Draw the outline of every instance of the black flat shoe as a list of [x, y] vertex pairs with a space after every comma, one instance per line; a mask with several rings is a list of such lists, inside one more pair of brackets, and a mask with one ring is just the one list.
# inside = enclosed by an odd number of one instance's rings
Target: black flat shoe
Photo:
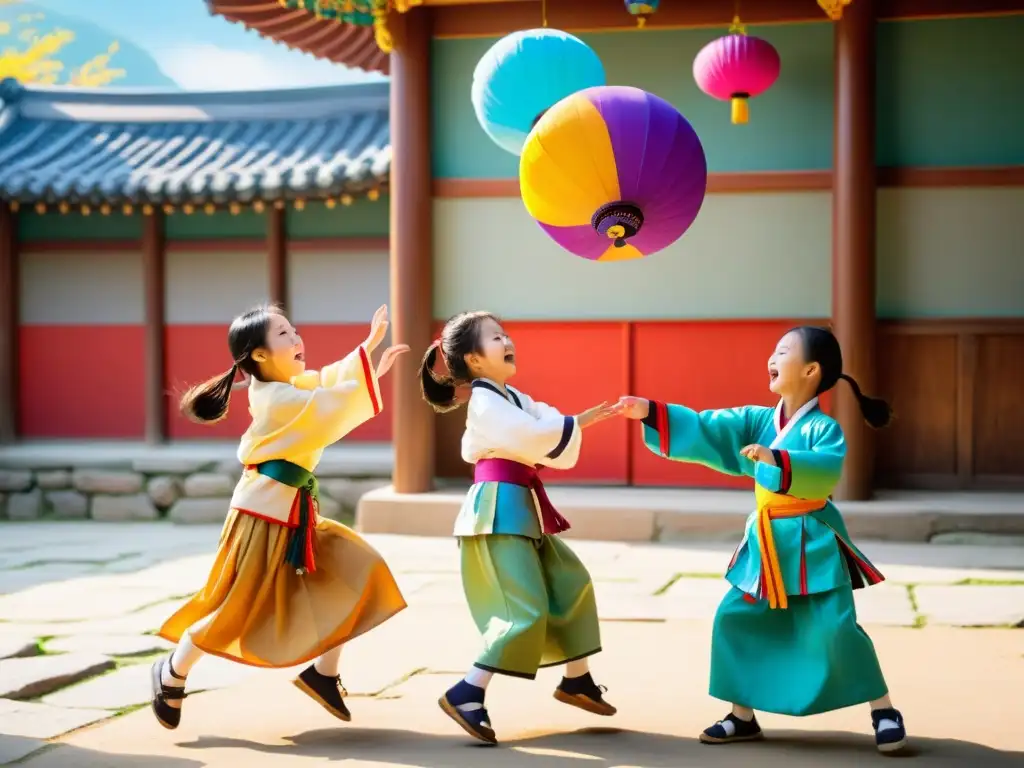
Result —
[[467, 733], [480, 741], [490, 745], [498, 745], [495, 733], [489, 722], [489, 716], [486, 709], [482, 706], [478, 709], [466, 711], [458, 708], [449, 701], [447, 693], [438, 702], [441, 709]]
[[603, 695], [607, 689], [595, 683], [589, 672], [581, 677], [573, 678], [564, 678], [554, 692], [554, 698], [560, 702], [600, 716], [611, 716], [616, 714], [617, 710], [614, 706], [604, 700]]
[[[904, 750], [907, 745], [907, 736], [902, 715], [899, 711], [893, 708], [875, 709], [871, 713], [877, 749], [885, 755], [895, 755]], [[889, 720], [896, 723], [896, 727], [891, 727], [880, 731], [879, 726], [882, 720]]]
[[711, 726], [699, 735], [699, 741], [705, 744], [720, 744], [759, 740], [765, 738], [755, 716], [751, 721], [745, 721], [730, 713], [722, 720]]
[[171, 664], [171, 656], [158, 660], [151, 667], [152, 710], [158, 722], [165, 728], [171, 730], [175, 729], [179, 726], [181, 718], [181, 708], [170, 706], [168, 701], [181, 701], [188, 697], [183, 687], [169, 686], [162, 683], [162, 673], [165, 665], [170, 676], [185, 683], [185, 678], [176, 673]]
[[340, 677], [333, 677], [321, 674], [311, 665], [300, 674], [293, 682], [298, 688], [338, 719], [347, 722], [351, 721], [351, 715], [343, 699], [347, 693], [341, 683]]

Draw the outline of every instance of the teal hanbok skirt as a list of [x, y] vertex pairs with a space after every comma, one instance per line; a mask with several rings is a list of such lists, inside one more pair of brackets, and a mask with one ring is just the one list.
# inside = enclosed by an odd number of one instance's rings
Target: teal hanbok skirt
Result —
[[796, 716], [817, 714], [876, 700], [887, 694], [888, 690], [871, 640], [858, 623], [852, 587], [843, 586], [826, 592], [790, 597], [788, 609], [770, 609], [767, 600], [755, 600], [739, 589], [732, 588], [719, 606], [714, 621], [711, 662], [710, 695], [721, 700], [764, 712]]

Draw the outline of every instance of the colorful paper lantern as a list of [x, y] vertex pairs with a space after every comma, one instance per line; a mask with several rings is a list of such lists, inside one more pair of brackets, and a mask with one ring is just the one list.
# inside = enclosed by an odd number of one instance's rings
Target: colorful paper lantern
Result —
[[645, 25], [647, 18], [657, 12], [661, 0], [648, 0], [645, 2], [634, 2], [631, 0], [625, 0], [625, 6], [627, 11], [633, 16], [637, 17], [637, 26], [643, 28]]
[[748, 99], [755, 97], [769, 89], [778, 78], [781, 66], [779, 54], [771, 44], [763, 39], [747, 35], [737, 19], [728, 35], [718, 38], [704, 47], [694, 59], [693, 72], [696, 83], [701, 90], [716, 99], [731, 101], [731, 120], [733, 124], [746, 124], [749, 118]]
[[680, 238], [693, 223], [703, 203], [707, 184], [707, 168], [704, 150], [693, 127], [669, 102], [634, 87], [605, 86], [587, 89], [566, 98], [547, 111], [526, 140], [520, 160], [520, 190], [527, 211], [556, 243], [575, 255], [595, 261], [618, 261], [640, 258], [662, 250]]
[[605, 83], [604, 67], [596, 53], [580, 39], [563, 31], [544, 28], [515, 32], [496, 42], [479, 61], [474, 72], [471, 98], [478, 121], [490, 138], [509, 153], [519, 155], [528, 134], [542, 114], [560, 100], [580, 90]]

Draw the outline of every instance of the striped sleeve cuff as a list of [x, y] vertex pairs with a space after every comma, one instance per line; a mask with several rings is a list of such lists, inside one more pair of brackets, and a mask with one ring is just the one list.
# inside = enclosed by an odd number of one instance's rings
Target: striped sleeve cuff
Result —
[[667, 406], [663, 401], [649, 400], [649, 411], [647, 416], [643, 420], [644, 425], [655, 431], [659, 437], [659, 450], [662, 455], [667, 457], [669, 455], [670, 447], [669, 421], [668, 417]]
[[570, 442], [576, 425], [574, 416], [565, 416], [563, 419], [563, 425], [561, 437], [559, 442], [553, 450], [547, 454], [547, 458], [552, 459], [557, 459], [566, 449]]
[[788, 451], [784, 450], [771, 450], [777, 467], [779, 468], [781, 474], [778, 493], [787, 494], [790, 490], [792, 482], [792, 469], [790, 456]]

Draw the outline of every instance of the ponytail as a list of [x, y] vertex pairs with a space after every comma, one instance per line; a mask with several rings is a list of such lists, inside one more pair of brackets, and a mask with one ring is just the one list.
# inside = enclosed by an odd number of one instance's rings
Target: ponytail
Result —
[[227, 416], [230, 398], [235, 377], [239, 366], [235, 364], [226, 372], [190, 388], [180, 399], [180, 412], [191, 421], [202, 424], [212, 424], [220, 421]]
[[883, 399], [870, 397], [864, 394], [855, 380], [850, 375], [840, 373], [840, 378], [844, 380], [850, 385], [864, 419], [872, 427], [876, 429], [886, 427], [891, 423], [893, 415], [890, 405]]
[[421, 390], [423, 398], [436, 412], [441, 413], [449, 412], [458, 408], [461, 404], [456, 398], [456, 388], [454, 379], [449, 375], [439, 377], [432, 371], [436, 363], [440, 344], [435, 343], [430, 346], [425, 354], [421, 365], [420, 378]]

